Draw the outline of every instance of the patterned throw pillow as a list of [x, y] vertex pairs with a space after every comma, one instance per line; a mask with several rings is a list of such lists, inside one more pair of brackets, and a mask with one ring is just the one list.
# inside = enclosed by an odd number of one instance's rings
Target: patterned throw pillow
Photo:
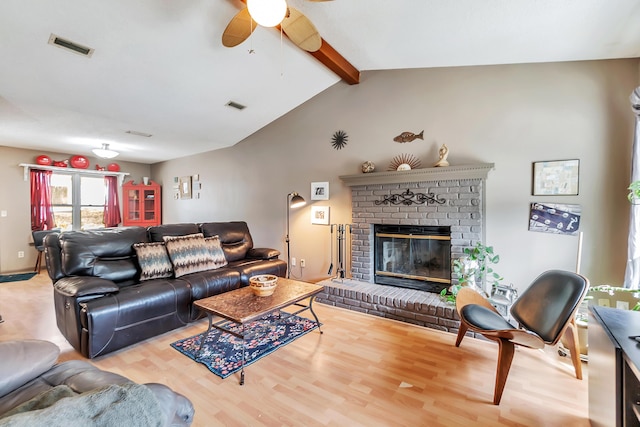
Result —
[[153, 243], [137, 243], [133, 245], [134, 249], [136, 252], [139, 265], [141, 269], [141, 273], [140, 280], [143, 281], [160, 278], [168, 278], [172, 276], [173, 272], [173, 268], [164, 243], [160, 242], [155, 242]]
[[219, 268], [224, 266], [228, 264], [223, 251], [220, 240], [218, 235], [213, 236], [205, 238], [205, 242], [213, 258], [215, 264], [215, 268]]
[[202, 233], [181, 236], [163, 236], [176, 278], [191, 273], [213, 269], [215, 268], [214, 260], [209, 249], [206, 244]]

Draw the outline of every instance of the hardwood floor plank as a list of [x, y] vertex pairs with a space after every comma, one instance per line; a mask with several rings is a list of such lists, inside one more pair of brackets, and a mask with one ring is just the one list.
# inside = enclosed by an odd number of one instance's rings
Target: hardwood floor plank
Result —
[[[588, 366], [583, 364], [585, 380], [576, 380], [570, 360], [559, 356], [553, 347], [541, 352], [517, 348], [500, 406], [492, 405], [497, 355], [496, 343], [465, 337], [459, 348], [454, 347], [455, 335], [315, 303], [324, 334], [313, 331], [247, 367], [244, 387], [239, 385], [239, 373], [222, 380], [202, 365], [194, 362], [171, 347], [171, 342], [203, 332], [207, 325], [206, 319], [90, 361], [98, 367], [124, 375], [137, 382], [161, 382], [189, 397], [196, 407], [194, 426], [439, 426], [589, 426], [587, 406]], [[5, 321], [0, 326], [0, 339], [36, 338], [50, 340], [62, 348], [61, 360], [83, 359], [58, 332], [53, 307], [51, 283], [44, 272], [27, 282], [0, 283], [0, 313]]]

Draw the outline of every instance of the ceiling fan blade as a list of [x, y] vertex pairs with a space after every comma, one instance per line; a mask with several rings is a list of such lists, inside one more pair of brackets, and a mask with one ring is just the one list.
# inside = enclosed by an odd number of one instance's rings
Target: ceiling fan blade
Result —
[[289, 7], [289, 13], [287, 17], [285, 17], [281, 24], [283, 30], [289, 39], [300, 48], [309, 52], [314, 52], [320, 49], [322, 45], [322, 39], [317, 30], [310, 20], [298, 10], [291, 7]]
[[258, 24], [254, 21], [252, 19], [247, 8], [245, 7], [233, 17], [225, 29], [222, 35], [222, 44], [226, 47], [234, 47], [245, 41], [252, 33]]

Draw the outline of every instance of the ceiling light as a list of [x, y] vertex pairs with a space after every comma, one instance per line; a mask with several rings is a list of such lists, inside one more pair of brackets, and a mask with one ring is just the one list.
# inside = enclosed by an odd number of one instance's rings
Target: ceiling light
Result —
[[252, 19], [262, 26], [267, 27], [274, 27], [281, 23], [285, 17], [287, 10], [287, 5], [285, 0], [247, 0], [247, 6]]
[[109, 144], [105, 143], [103, 143], [101, 148], [97, 148], [92, 150], [93, 153], [97, 156], [101, 158], [110, 159], [115, 157], [119, 155], [119, 153], [115, 151], [109, 149]]

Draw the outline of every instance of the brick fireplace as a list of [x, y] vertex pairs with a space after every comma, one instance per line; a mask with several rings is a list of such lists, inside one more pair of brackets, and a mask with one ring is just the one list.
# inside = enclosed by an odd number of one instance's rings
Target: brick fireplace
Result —
[[455, 307], [444, 304], [437, 294], [418, 289], [414, 286], [403, 288], [396, 285], [376, 284], [376, 270], [374, 252], [374, 228], [378, 225], [432, 226], [450, 230], [450, 262], [462, 255], [464, 249], [484, 241], [485, 225], [485, 181], [494, 164], [478, 164], [400, 171], [380, 172], [343, 176], [339, 177], [352, 191], [352, 233], [350, 265], [350, 280], [325, 282], [325, 294], [317, 298], [320, 302], [442, 330], [455, 332], [459, 324]]
[[[375, 224], [388, 224], [442, 226], [451, 227], [451, 260], [455, 259], [462, 255], [464, 249], [484, 240], [485, 216], [485, 181], [489, 172], [493, 167], [492, 163], [475, 165], [420, 169], [408, 171], [378, 173], [344, 176], [340, 178], [352, 189], [352, 219], [353, 227], [351, 263], [351, 278], [364, 282], [373, 283], [374, 272], [373, 257], [373, 229]], [[430, 195], [443, 203], [424, 201], [423, 203], [399, 204], [384, 203], [384, 200], [403, 193], [408, 189], [411, 193]], [[422, 198], [414, 196], [414, 200]]]

